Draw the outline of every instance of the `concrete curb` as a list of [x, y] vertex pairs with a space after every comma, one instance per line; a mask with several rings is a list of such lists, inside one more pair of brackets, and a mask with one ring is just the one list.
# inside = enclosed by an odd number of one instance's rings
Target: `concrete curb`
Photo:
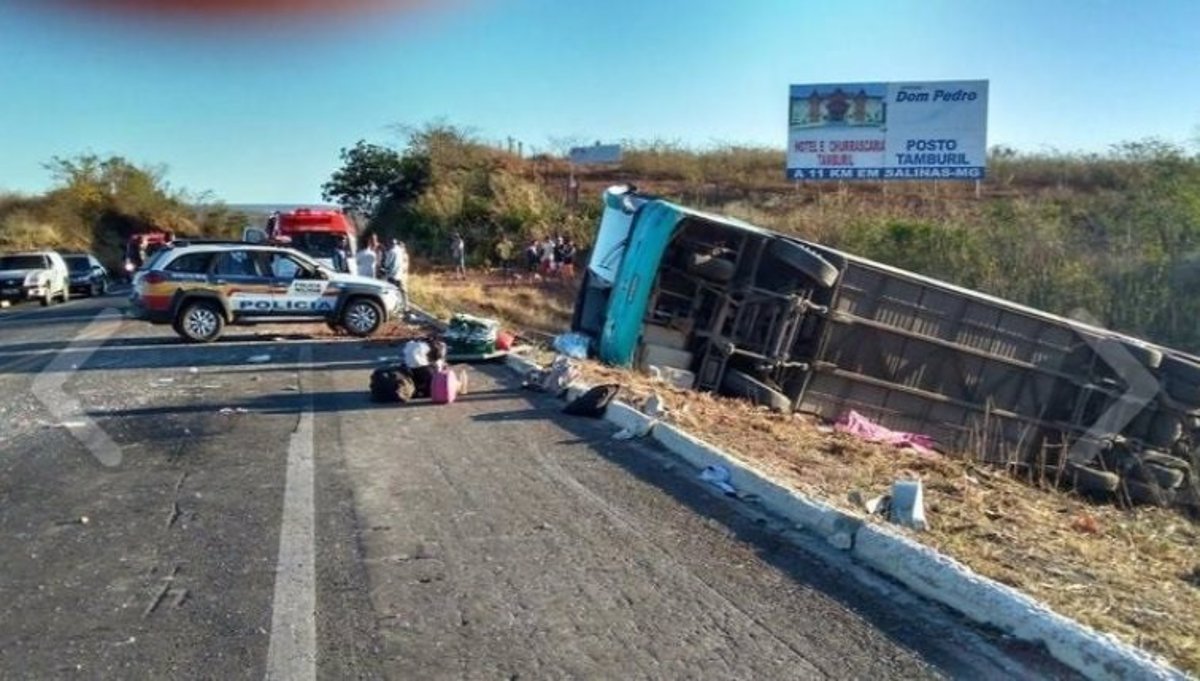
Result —
[[941, 603], [973, 620], [999, 629], [1019, 639], [1043, 644], [1054, 658], [1090, 678], [1099, 679], [1187, 679], [1186, 675], [1149, 653], [1122, 642], [1112, 635], [1103, 634], [1050, 610], [1048, 606], [1017, 590], [977, 574], [957, 561], [882, 526], [865, 524], [857, 532], [852, 554], [855, 560], [898, 581], [922, 596]]
[[[653, 420], [626, 404], [615, 401], [609, 405], [605, 420], [638, 433], [643, 427], [664, 448], [698, 469], [718, 464], [731, 472], [730, 482], [743, 500], [759, 502], [766, 510], [848, 552], [855, 561], [902, 584], [919, 595], [943, 605], [980, 624], [990, 626], [1023, 641], [1044, 645], [1053, 658], [1090, 678], [1116, 681], [1133, 678], [1182, 680], [1190, 678], [1160, 658], [1061, 615], [1026, 594], [977, 574], [953, 559], [896, 532], [776, 484], [723, 451], [674, 426]], [[527, 358], [509, 355], [506, 366], [522, 375], [539, 366]], [[587, 388], [578, 385], [567, 392], [571, 400]]]

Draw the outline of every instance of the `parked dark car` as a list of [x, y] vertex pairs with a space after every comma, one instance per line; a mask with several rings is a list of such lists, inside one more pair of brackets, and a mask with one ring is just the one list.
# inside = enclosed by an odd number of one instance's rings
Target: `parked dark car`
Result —
[[108, 292], [110, 277], [108, 270], [91, 254], [64, 254], [64, 259], [68, 267], [70, 279], [70, 290], [72, 294], [83, 293], [91, 296], [102, 295]]

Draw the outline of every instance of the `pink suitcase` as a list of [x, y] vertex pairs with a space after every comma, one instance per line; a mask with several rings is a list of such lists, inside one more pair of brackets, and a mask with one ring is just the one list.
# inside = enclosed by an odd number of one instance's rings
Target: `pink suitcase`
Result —
[[431, 398], [434, 403], [443, 404], [453, 403], [456, 399], [459, 391], [459, 381], [457, 375], [448, 368], [435, 372], [432, 378], [430, 390]]

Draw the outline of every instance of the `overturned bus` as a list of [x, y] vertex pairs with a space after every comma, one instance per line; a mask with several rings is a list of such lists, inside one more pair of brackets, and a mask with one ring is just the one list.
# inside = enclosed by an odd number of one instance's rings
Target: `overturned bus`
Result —
[[592, 337], [598, 358], [609, 364], [670, 371], [696, 388], [749, 398], [775, 410], [805, 412], [833, 420], [855, 411], [890, 428], [927, 434], [945, 448], [1070, 484], [1082, 490], [1142, 503], [1198, 505], [1193, 432], [1200, 435], [1200, 359], [1079, 321], [1057, 316], [728, 218], [696, 211], [621, 186], [606, 191], [603, 215], [575, 310], [572, 328]]

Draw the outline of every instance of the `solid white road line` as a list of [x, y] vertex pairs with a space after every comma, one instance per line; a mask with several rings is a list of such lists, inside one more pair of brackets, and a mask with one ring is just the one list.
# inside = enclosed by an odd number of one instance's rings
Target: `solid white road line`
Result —
[[[315, 577], [314, 480], [314, 417], [310, 397], [289, 442], [280, 542], [274, 589], [271, 632], [267, 660], [266, 679], [281, 681], [308, 681], [316, 678], [316, 657], [317, 653], [315, 615], [316, 603]], [[304, 361], [311, 361], [311, 351], [306, 348]]]

